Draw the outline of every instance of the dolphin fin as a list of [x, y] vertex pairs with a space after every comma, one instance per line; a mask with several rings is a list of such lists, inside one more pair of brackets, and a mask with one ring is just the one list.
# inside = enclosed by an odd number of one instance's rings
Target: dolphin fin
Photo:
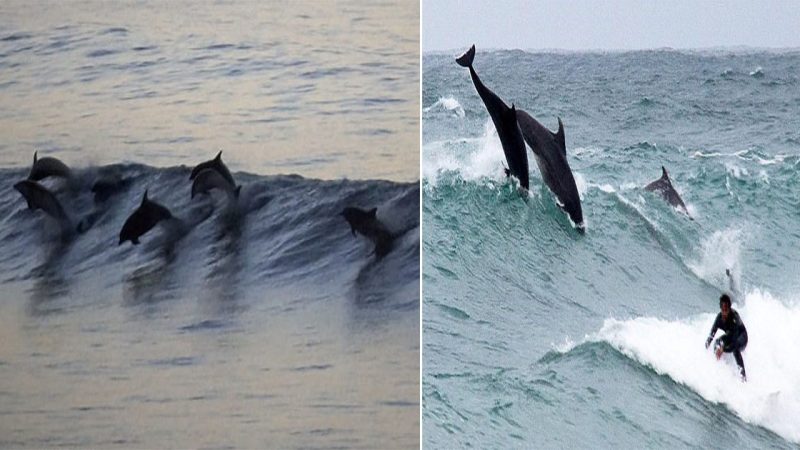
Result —
[[356, 231], [354, 226], [352, 224], [351, 227], [351, 232], [354, 237], [356, 236]]
[[506, 177], [510, 177], [511, 175], [511, 173], [510, 169], [504, 167], [504, 170]]
[[368, 215], [374, 218], [376, 217], [377, 207], [373, 208], [368, 211], [367, 210]]
[[475, 53], [475, 45], [473, 44], [470, 49], [461, 56], [455, 60], [460, 66], [465, 67], [471, 67], [474, 59]]
[[142, 207], [147, 202], [148, 198], [147, 197], [148, 191], [147, 188], [143, 196], [143, 198], [141, 203]]
[[30, 211], [31, 210], [35, 210], [36, 208], [29, 199], [26, 198], [27, 205]]
[[517, 115], [515, 105], [512, 101], [511, 108], [506, 112], [508, 119], [508, 120], [513, 121], [516, 125], [516, 120]]
[[138, 239], [138, 238], [135, 237], [130, 239], [132, 243], [132, 244], [137, 245], [140, 243]]
[[218, 161], [220, 161], [221, 160], [222, 150], [220, 150], [214, 159]]
[[662, 179], [669, 180], [669, 177], [667, 172], [664, 166], [662, 166]]
[[38, 159], [37, 157], [38, 151], [35, 151], [34, 154], [33, 161], [34, 165], [36, 163]]
[[559, 127], [557, 132], [553, 134], [555, 141], [560, 145], [563, 152], [564, 156], [566, 156], [565, 135], [562, 120], [558, 116], [558, 123]]
[[234, 196], [235, 198], [239, 198], [242, 186], [240, 185], [236, 187], [234, 191]]

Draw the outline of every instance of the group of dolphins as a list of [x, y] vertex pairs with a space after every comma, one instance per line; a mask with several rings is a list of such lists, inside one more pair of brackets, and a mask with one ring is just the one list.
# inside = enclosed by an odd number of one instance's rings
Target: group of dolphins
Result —
[[[531, 148], [544, 182], [557, 198], [558, 205], [567, 213], [579, 232], [584, 232], [585, 228], [578, 190], [571, 170], [567, 160], [563, 122], [558, 117], [558, 131], [553, 133], [522, 109], [517, 109], [514, 104], [509, 108], [504, 101], [482, 83], [474, 69], [475, 46], [473, 45], [468, 51], [455, 60], [460, 66], [469, 68], [472, 81], [492, 120], [501, 143], [508, 166], [505, 175], [517, 177], [522, 188], [529, 190], [529, 171], [526, 144]], [[666, 169], [662, 165], [662, 176], [657, 180], [645, 186], [645, 190], [658, 193], [672, 205], [689, 215], [685, 205], [669, 179]]]
[[[27, 178], [15, 184], [14, 188], [22, 195], [31, 210], [41, 209], [45, 214], [57, 220], [62, 228], [62, 237], [75, 231], [83, 234], [95, 220], [82, 220], [75, 226], [53, 192], [38, 182], [49, 177], [57, 177], [69, 180], [74, 176], [69, 167], [57, 158], [51, 157], [38, 158], [38, 152], [35, 152], [32, 167]], [[237, 202], [241, 191], [241, 185], [236, 185], [233, 177], [222, 160], [222, 150], [215, 158], [196, 165], [191, 172], [190, 178], [193, 182], [191, 190], [191, 199], [200, 194], [207, 194], [214, 189], [224, 192], [231, 204]], [[376, 216], [377, 208], [366, 210], [356, 207], [345, 207], [341, 214], [350, 226], [354, 237], [357, 232], [373, 242], [375, 246], [375, 255], [379, 259], [386, 255], [392, 248], [393, 242], [401, 233], [392, 233]], [[148, 198], [148, 191], [145, 190], [141, 203], [125, 221], [120, 232], [118, 246], [129, 240], [134, 245], [139, 244], [139, 238], [161, 222], [176, 219], [168, 208]], [[96, 202], [106, 199], [111, 191], [119, 190], [127, 185], [127, 180], [111, 180], [100, 178], [92, 186]]]

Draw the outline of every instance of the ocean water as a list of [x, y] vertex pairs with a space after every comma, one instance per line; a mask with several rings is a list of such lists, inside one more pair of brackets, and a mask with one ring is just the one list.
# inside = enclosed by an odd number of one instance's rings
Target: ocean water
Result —
[[160, 167], [178, 165], [223, 150], [230, 169], [265, 174], [298, 173], [315, 178], [359, 178], [416, 181], [419, 177], [419, 5], [349, 0], [334, 2], [233, 2], [212, 0], [165, 2], [158, 1], [116, 2], [89, 0], [62, 2], [10, 0], [0, 6], [0, 167], [28, 165], [36, 148], [42, 153], [56, 153], [76, 164], [145, 163]]
[[[423, 387], [423, 443], [425, 447], [526, 448], [796, 448], [800, 443], [800, 353], [792, 348], [800, 337], [800, 230], [800, 179], [800, 52], [748, 50], [682, 51], [667, 50], [600, 53], [546, 53], [478, 50], [474, 65], [483, 82], [507, 102], [524, 109], [554, 131], [559, 117], [564, 121], [568, 158], [578, 185], [587, 226], [585, 236], [577, 232], [544, 184], [535, 164], [531, 164], [531, 191], [523, 194], [503, 174], [504, 155], [493, 126], [467, 72], [453, 61], [465, 49], [423, 55]], [[749, 381], [740, 383], [730, 354], [719, 363], [703, 345], [717, 311], [720, 292], [729, 288], [724, 269], [730, 268], [739, 287], [734, 303], [749, 331], [749, 345], [743, 353]], [[691, 213], [691, 219], [642, 187], [660, 177], [663, 164]]]
[[[419, 308], [418, 8], [358, 1], [314, 5], [255, 2], [118, 2], [3, 2], [0, 14], [0, 232], [0, 448], [412, 448], [419, 445]], [[81, 233], [63, 233], [56, 221], [28, 208], [12, 185], [27, 176], [34, 151], [61, 159], [73, 169], [72, 180], [44, 179]], [[190, 169], [220, 151], [242, 190], [236, 206], [217, 193], [191, 198]], [[390, 253], [377, 261], [371, 243], [361, 236], [354, 237], [340, 213], [345, 206], [377, 207], [377, 218], [399, 234]], [[141, 237], [141, 245], [118, 244], [121, 225], [138, 206], [145, 191], [181, 221], [162, 224]], [[106, 198], [95, 197], [89, 188], [102, 179], [116, 180], [117, 188]]]

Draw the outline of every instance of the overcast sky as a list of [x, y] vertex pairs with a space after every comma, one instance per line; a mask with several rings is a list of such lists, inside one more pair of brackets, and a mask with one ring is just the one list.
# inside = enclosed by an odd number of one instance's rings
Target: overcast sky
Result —
[[480, 48], [554, 49], [580, 50], [592, 49], [699, 48], [722, 47], [800, 48], [800, 1], [781, 0], [777, 1], [625, 0], [422, 0], [422, 52], [441, 50], [464, 50], [474, 43]]

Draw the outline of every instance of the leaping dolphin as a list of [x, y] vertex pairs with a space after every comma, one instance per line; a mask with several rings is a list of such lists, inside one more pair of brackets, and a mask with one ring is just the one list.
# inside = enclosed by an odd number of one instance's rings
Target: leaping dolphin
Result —
[[509, 167], [506, 171], [507, 175], [513, 175], [518, 178], [522, 187], [527, 190], [529, 185], [528, 161], [523, 137], [517, 123], [517, 112], [512, 102], [511, 109], [493, 92], [484, 85], [477, 75], [472, 65], [475, 54], [475, 45], [455, 61], [460, 65], [469, 68], [473, 83], [477, 91], [490, 115], [498, 134]]
[[113, 174], [99, 179], [94, 182], [90, 191], [94, 193], [94, 199], [95, 203], [100, 203], [106, 201], [113, 195], [128, 187], [132, 181], [130, 178], [125, 178], [117, 174]]
[[236, 184], [230, 172], [221, 159], [222, 151], [219, 151], [214, 159], [201, 163], [194, 167], [190, 175], [190, 180], [194, 180], [198, 175], [199, 173], [205, 169], [212, 169], [216, 171], [234, 187]]
[[666, 170], [664, 166], [662, 166], [662, 175], [659, 179], [652, 182], [645, 186], [645, 191], [655, 192], [659, 194], [672, 206], [682, 211], [690, 218], [692, 218], [680, 196], [673, 186]]
[[48, 215], [58, 221], [63, 233], [73, 231], [72, 221], [67, 215], [62, 206], [53, 193], [36, 181], [28, 180], [24, 180], [15, 184], [14, 187], [25, 199], [29, 209], [33, 210], [40, 209]]
[[139, 207], [128, 217], [123, 226], [120, 233], [119, 245], [128, 240], [129, 240], [135, 245], [139, 244], [139, 238], [161, 221], [173, 218], [169, 210], [165, 207], [156, 202], [152, 201], [147, 198], [147, 191], [146, 189], [141, 203]]
[[68, 166], [56, 158], [52, 157], [44, 157], [38, 160], [38, 151], [35, 151], [31, 170], [27, 180], [38, 181], [51, 176], [69, 178], [71, 175], [71, 171]]
[[382, 222], [377, 219], [376, 214], [377, 208], [373, 208], [369, 210], [365, 210], [355, 207], [345, 207], [341, 214], [350, 225], [353, 236], [356, 236], [356, 232], [370, 239], [375, 245], [375, 254], [379, 259], [386, 255], [391, 249], [393, 241], [396, 236], [391, 233]]
[[565, 210], [580, 232], [585, 230], [580, 199], [575, 181], [566, 156], [565, 136], [563, 124], [559, 117], [558, 121], [559, 127], [557, 132], [553, 133], [522, 109], [517, 111], [517, 120], [524, 139], [530, 147], [535, 157], [537, 165], [542, 175], [544, 182], [557, 198], [561, 208]]
[[239, 197], [241, 186], [234, 186], [216, 170], [209, 168], [199, 171], [194, 180], [191, 191], [191, 198], [194, 198], [196, 194], [203, 193], [207, 193], [212, 189], [218, 189], [222, 191], [228, 196], [229, 200], [233, 200]]

